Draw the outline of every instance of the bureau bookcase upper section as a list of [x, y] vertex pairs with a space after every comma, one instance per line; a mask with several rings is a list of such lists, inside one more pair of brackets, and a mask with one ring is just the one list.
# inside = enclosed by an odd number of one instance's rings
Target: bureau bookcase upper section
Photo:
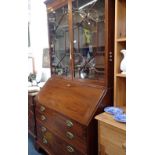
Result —
[[51, 75], [58, 75], [62, 76], [66, 78], [72, 79], [96, 81], [106, 84], [108, 83], [109, 76], [113, 76], [113, 68], [114, 38], [114, 20], [111, 19], [114, 18], [114, 6], [111, 6], [110, 1], [106, 0], [58, 0], [49, 0], [45, 2], [47, 9], [48, 28], [49, 36], [50, 59], [51, 71]]

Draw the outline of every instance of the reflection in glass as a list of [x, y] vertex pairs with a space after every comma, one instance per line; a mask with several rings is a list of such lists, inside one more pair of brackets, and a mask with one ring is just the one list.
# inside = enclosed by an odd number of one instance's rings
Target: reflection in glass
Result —
[[65, 6], [63, 7], [58, 9], [54, 11], [49, 12], [48, 15], [49, 31], [50, 37], [50, 45], [52, 49], [51, 54], [51, 64], [52, 72], [59, 75], [63, 75], [68, 76], [70, 75], [69, 58], [69, 42], [68, 23], [68, 10], [67, 6]]
[[104, 77], [104, 13], [104, 6], [104, 0], [94, 0], [92, 1], [88, 0], [82, 1], [84, 0], [77, 0], [73, 2], [73, 23], [74, 39], [74, 43], [75, 71], [75, 77], [78, 78], [101, 79], [105, 78]]
[[[73, 27], [72, 27], [74, 39], [73, 42], [74, 46], [73, 50], [74, 56], [74, 74], [75, 78], [85, 78], [99, 80], [103, 80], [104, 76], [104, 52], [105, 48], [104, 43], [105, 45], [104, 36], [104, 0], [74, 0], [72, 4], [73, 4], [72, 12], [73, 20]], [[70, 43], [69, 36], [68, 13], [68, 6], [66, 5], [54, 11], [48, 13], [49, 32], [51, 51], [51, 63], [52, 73], [60, 75], [69, 76], [71, 75], [70, 70], [70, 58], [69, 41]]]

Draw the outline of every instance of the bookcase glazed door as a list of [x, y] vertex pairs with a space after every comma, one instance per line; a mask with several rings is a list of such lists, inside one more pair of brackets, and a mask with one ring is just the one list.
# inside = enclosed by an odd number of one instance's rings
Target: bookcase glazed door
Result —
[[51, 61], [51, 73], [53, 74], [65, 76], [69, 77], [70, 75], [70, 62], [69, 57], [70, 59], [69, 44], [69, 38], [68, 19], [68, 8], [67, 1], [64, 5], [56, 9], [52, 7], [48, 7], [48, 21], [49, 37], [50, 49], [51, 49], [50, 53]]
[[63, 0], [59, 1], [55, 0], [47, 0], [46, 4], [47, 6], [48, 23], [49, 33], [50, 59], [51, 71], [51, 75], [60, 75], [66, 78], [73, 79], [95, 83], [98, 83], [111, 88], [113, 87], [114, 62], [113, 58], [114, 50], [114, 18], [115, 6], [113, 0]]
[[103, 80], [104, 78], [105, 60], [104, 62], [105, 57], [104, 56], [105, 48], [104, 21], [104, 10], [105, 3], [104, 5], [104, 0], [98, 0], [100, 1], [94, 0], [92, 1], [88, 0], [82, 1], [84, 0], [77, 0], [73, 2], [73, 22], [74, 42], [73, 40], [74, 46], [74, 66], [75, 78], [89, 79], [96, 80]]

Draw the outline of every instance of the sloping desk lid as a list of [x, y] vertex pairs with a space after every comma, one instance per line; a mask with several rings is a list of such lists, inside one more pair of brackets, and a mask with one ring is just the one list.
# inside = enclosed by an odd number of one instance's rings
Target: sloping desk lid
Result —
[[86, 84], [69, 80], [62, 79], [56, 78], [50, 78], [46, 83], [42, 89], [40, 91], [37, 96], [37, 99], [39, 103], [60, 113], [82, 124], [87, 125], [94, 114], [96, 110], [98, 103], [99, 103], [102, 96], [105, 91], [106, 90], [102, 87], [86, 85]]

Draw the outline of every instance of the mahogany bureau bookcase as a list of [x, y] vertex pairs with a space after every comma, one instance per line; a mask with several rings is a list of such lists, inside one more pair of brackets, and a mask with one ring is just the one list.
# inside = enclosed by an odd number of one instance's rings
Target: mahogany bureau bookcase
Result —
[[114, 49], [114, 24], [115, 4], [114, 0], [54, 0], [47, 0], [45, 2], [47, 9], [48, 30], [49, 38], [49, 50], [50, 60], [51, 76], [36, 96], [36, 117], [37, 135], [36, 146], [45, 150], [48, 155], [68, 155], [72, 154], [77, 155], [97, 155], [98, 145], [97, 120], [94, 119], [94, 116], [102, 112], [103, 108], [113, 103], [113, 83], [114, 63], [113, 59]]

